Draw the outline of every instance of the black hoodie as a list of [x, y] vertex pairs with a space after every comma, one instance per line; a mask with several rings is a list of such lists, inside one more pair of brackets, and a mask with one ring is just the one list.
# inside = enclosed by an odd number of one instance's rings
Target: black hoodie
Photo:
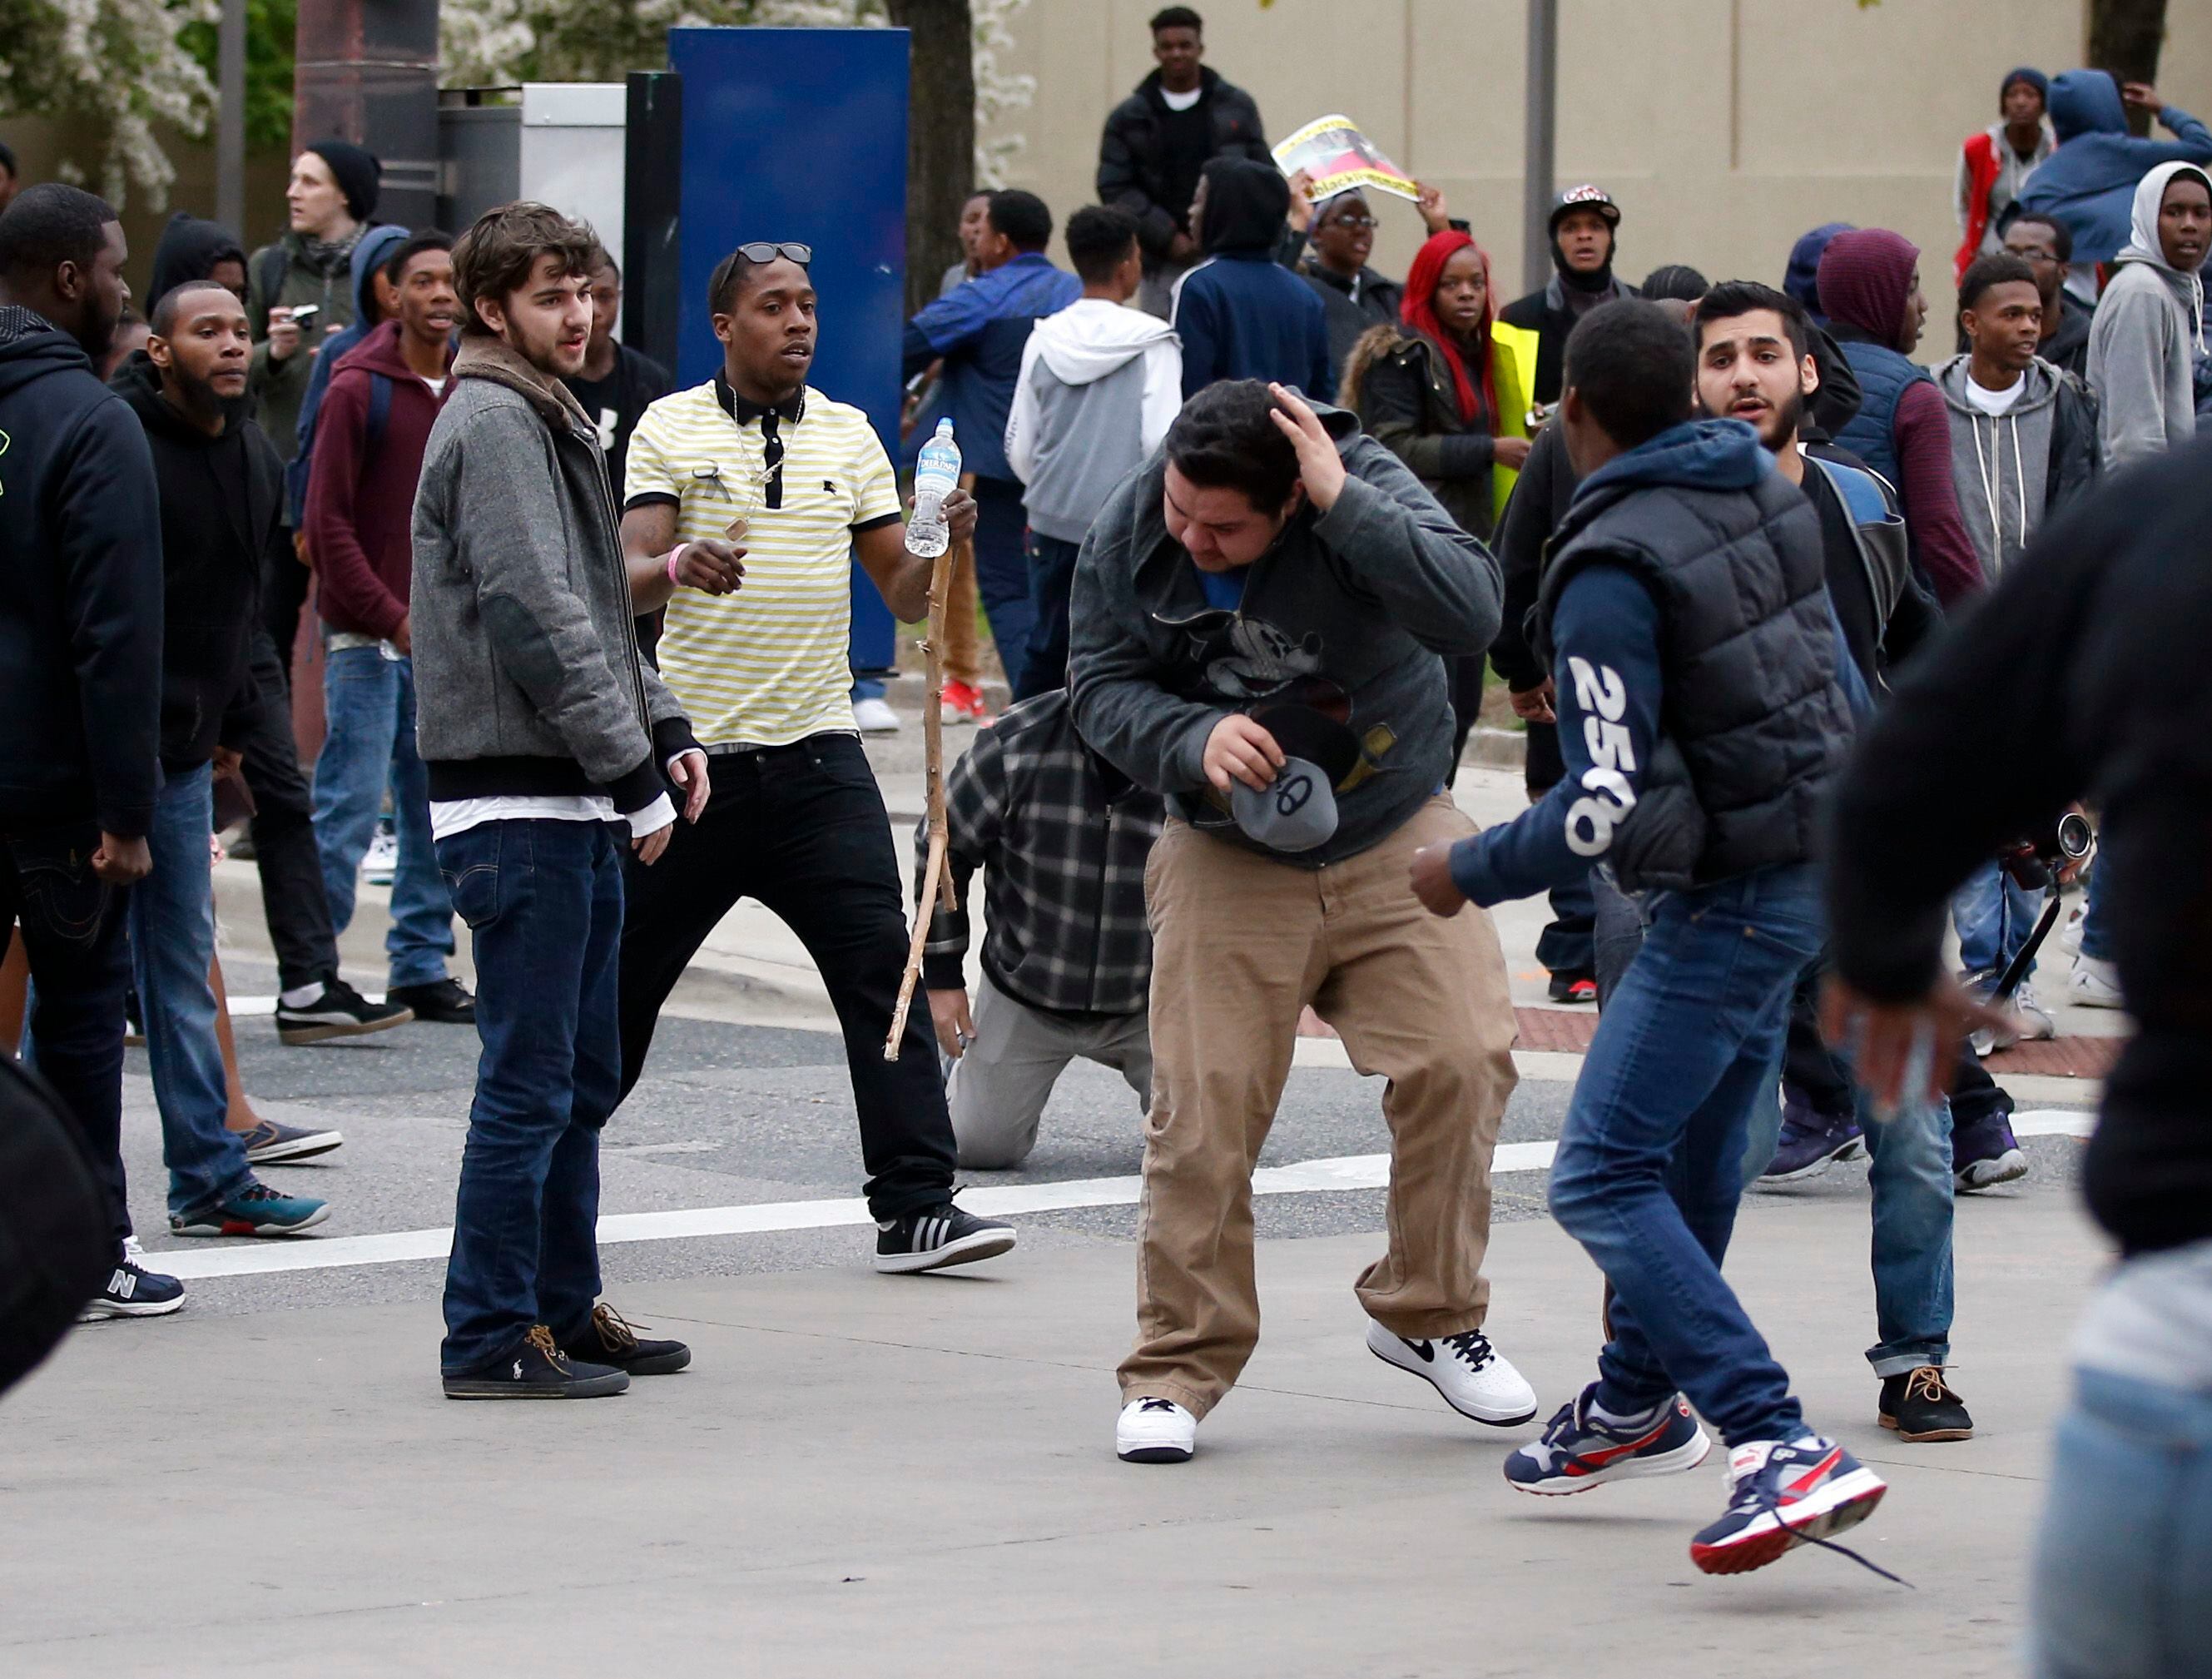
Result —
[[94, 818], [103, 830], [130, 839], [146, 834], [159, 784], [156, 744], [162, 633], [161, 548], [155, 473], [142, 427], [99, 380], [78, 344], [27, 308], [0, 305], [0, 671], [7, 701], [0, 706], [0, 826], [19, 828]]
[[207, 763], [224, 733], [225, 714], [234, 714], [233, 745], [243, 733], [242, 703], [254, 696], [250, 677], [251, 629], [257, 620], [262, 564], [272, 555], [289, 559], [290, 546], [283, 526], [282, 464], [256, 424], [240, 417], [215, 437], [197, 428], [161, 394], [158, 371], [143, 350], [127, 359], [111, 385], [137, 416], [151, 450], [158, 484], [166, 623], [161, 658], [161, 757], [164, 770], [178, 774]]
[[227, 260], [237, 262], [243, 275], [247, 259], [240, 239], [222, 225], [179, 210], [168, 221], [155, 251], [145, 306], [148, 314], [162, 296], [180, 283], [208, 278], [216, 265]]

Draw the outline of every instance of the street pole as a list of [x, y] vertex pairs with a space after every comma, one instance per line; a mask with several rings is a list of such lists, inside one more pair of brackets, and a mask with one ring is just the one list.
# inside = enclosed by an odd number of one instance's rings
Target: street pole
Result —
[[218, 27], [218, 105], [216, 148], [216, 221], [244, 240], [246, 37], [246, 0], [222, 0]]
[[1558, 46], [1558, 0], [1528, 0], [1526, 77], [1526, 107], [1523, 231], [1523, 290], [1541, 291], [1549, 282], [1552, 269], [1547, 225], [1556, 174], [1554, 157]]

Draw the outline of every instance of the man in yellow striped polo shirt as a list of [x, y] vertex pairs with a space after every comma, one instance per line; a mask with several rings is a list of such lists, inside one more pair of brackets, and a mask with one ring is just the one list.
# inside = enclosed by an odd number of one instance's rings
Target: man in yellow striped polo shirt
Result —
[[[884, 806], [860, 742], [848, 694], [851, 562], [854, 556], [902, 623], [926, 616], [931, 561], [908, 554], [894, 472], [866, 415], [805, 385], [817, 343], [816, 298], [804, 245], [743, 244], [714, 270], [708, 299], [724, 365], [712, 380], [651, 404], [629, 445], [622, 537], [637, 613], [667, 607], [658, 663], [710, 758], [712, 795], [704, 814], [673, 840], [654, 868], [630, 870], [620, 966], [623, 1093], [638, 1080], [659, 1008], [704, 938], [743, 896], [755, 897], [793, 928], [819, 968], [843, 1028], [878, 1239], [877, 1269], [907, 1273], [969, 1262], [1011, 1250], [1013, 1229], [965, 1213], [951, 1201], [955, 1145], [930, 1026], [922, 1011], [909, 1017], [897, 1062], [882, 1055], [908, 945], [902, 885]], [[945, 503], [955, 544], [973, 533], [975, 504], [962, 491]]]

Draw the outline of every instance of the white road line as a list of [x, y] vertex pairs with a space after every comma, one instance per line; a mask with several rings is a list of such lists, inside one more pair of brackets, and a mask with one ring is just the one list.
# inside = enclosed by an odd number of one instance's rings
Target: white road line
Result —
[[[449, 1227], [350, 1237], [259, 1241], [232, 1245], [166, 1250], [149, 1256], [150, 1268], [185, 1280], [368, 1266], [446, 1257], [453, 1232]], [[862, 1199], [842, 1198], [604, 1215], [597, 1233], [603, 1244], [866, 1226], [872, 1222]], [[973, 1188], [962, 1192], [963, 1205], [981, 1215], [1008, 1216], [1087, 1208], [1136, 1205], [1141, 1179], [1129, 1176], [1014, 1186]], [[1375, 1189], [1389, 1183], [1389, 1156], [1378, 1154], [1322, 1159], [1255, 1171], [1253, 1183], [1257, 1195]], [[2015, 1113], [2013, 1128], [2018, 1135], [2087, 1135], [2094, 1116], [2070, 1110]], [[1494, 1152], [1494, 1175], [1546, 1171], [1557, 1147], [1549, 1141], [1500, 1144]]]

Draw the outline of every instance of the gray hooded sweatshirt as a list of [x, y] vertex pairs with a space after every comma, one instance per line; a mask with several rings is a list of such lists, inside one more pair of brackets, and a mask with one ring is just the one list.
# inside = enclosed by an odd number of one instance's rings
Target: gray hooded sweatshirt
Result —
[[[1339, 497], [1326, 514], [1302, 503], [1268, 551], [1242, 572], [1243, 596], [1233, 609], [1213, 605], [1186, 550], [1166, 532], [1163, 505], [1165, 450], [1158, 451], [1114, 490], [1085, 540], [1073, 587], [1070, 694], [1079, 732], [1091, 746], [1139, 784], [1168, 795], [1176, 815], [1291, 867], [1318, 867], [1360, 853], [1389, 836], [1441, 788], [1450, 764], [1454, 726], [1443, 656], [1482, 652], [1500, 625], [1500, 569], [1487, 548], [1462, 528], [1395, 455], [1360, 430], [1348, 410], [1314, 403], [1349, 473]], [[1236, 825], [1201, 768], [1206, 739], [1225, 715], [1285, 703], [1304, 703], [1336, 715], [1361, 739], [1361, 761], [1337, 784], [1338, 829], [1321, 848], [1293, 855], [1268, 851]]]
[[1063, 542], [1079, 543], [1115, 486], [1157, 448], [1182, 405], [1180, 343], [1167, 322], [1102, 299], [1084, 298], [1036, 322], [1025, 345], [1005, 439], [1008, 464], [1026, 487], [1024, 500], [1032, 530]]
[[2087, 380], [2101, 402], [2100, 444], [2103, 464], [2108, 469], [2182, 445], [2195, 434], [2194, 362], [2205, 351], [2203, 287], [2198, 277], [2167, 265], [2159, 235], [2159, 212], [2166, 187], [2176, 174], [2190, 174], [2212, 189], [2212, 179], [2202, 167], [2185, 162], [2166, 162], [2150, 168], [2138, 185], [2133, 202], [2131, 240], [2116, 257], [2117, 271], [2096, 307], [2088, 344]]
[[1952, 470], [1959, 510], [1986, 578], [1993, 584], [2032, 539], [2046, 515], [2087, 486], [2094, 473], [2096, 445], [2094, 405], [2078, 384], [2039, 356], [2021, 374], [2022, 388], [2008, 411], [1992, 417], [1969, 400], [1971, 355], [1960, 355], [1936, 369], [1936, 380], [1948, 409]]

